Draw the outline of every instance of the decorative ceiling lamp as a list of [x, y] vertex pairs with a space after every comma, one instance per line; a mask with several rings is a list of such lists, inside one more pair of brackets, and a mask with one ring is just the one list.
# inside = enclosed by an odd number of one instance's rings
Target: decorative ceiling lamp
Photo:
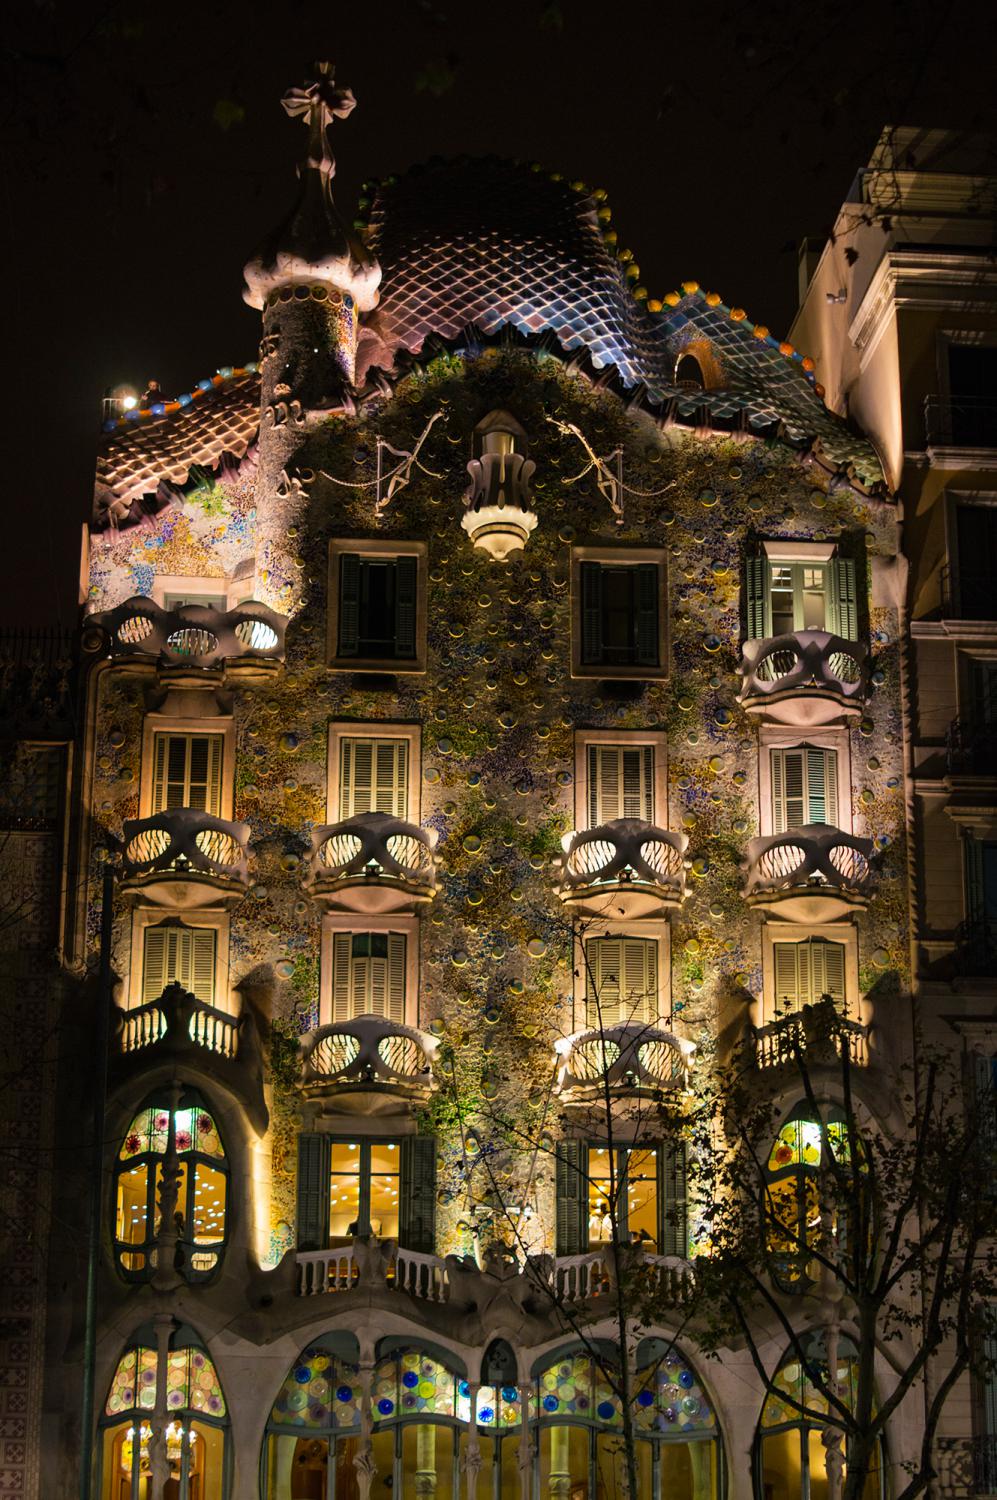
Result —
[[535, 468], [535, 462], [525, 456], [525, 434], [508, 412], [498, 411], [489, 415], [474, 431], [475, 456], [466, 466], [472, 481], [465, 496], [466, 508], [461, 524], [475, 547], [483, 549], [497, 562], [505, 562], [511, 553], [522, 550], [539, 519], [530, 509], [529, 487]]

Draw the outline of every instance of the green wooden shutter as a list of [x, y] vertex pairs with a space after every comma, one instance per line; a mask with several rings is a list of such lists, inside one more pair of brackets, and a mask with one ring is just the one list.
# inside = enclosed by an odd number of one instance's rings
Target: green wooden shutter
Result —
[[324, 1249], [328, 1242], [328, 1222], [330, 1187], [330, 1141], [328, 1137], [315, 1133], [301, 1133], [298, 1138], [297, 1185], [297, 1249], [304, 1251]]
[[395, 657], [402, 660], [415, 658], [416, 653], [416, 633], [418, 562], [416, 556], [402, 556], [395, 561]]
[[976, 1054], [972, 1057], [973, 1071], [973, 1100], [977, 1118], [976, 1123], [977, 1137], [983, 1150], [992, 1153], [997, 1147], [997, 1103], [995, 1099], [995, 1061], [993, 1057]]
[[965, 892], [966, 918], [972, 924], [982, 923], [985, 915], [984, 876], [983, 863], [984, 845], [981, 840], [968, 835], [964, 842], [965, 858]]
[[636, 660], [638, 665], [659, 666], [659, 567], [655, 564], [638, 564], [635, 570], [635, 638]]
[[767, 560], [764, 555], [747, 556], [745, 564], [746, 619], [747, 639], [763, 639], [768, 635], [767, 604], [767, 591], [768, 571]]
[[796, 1009], [801, 1002], [799, 964], [799, 950], [802, 944], [787, 942], [775, 942], [773, 946], [774, 989], [775, 1012], [777, 1017], [785, 1013], [787, 1008]]
[[588, 750], [589, 784], [589, 827], [594, 828], [621, 816], [621, 773], [619, 748], [615, 746], [589, 745]]
[[586, 1144], [579, 1140], [561, 1140], [556, 1149], [556, 1254], [560, 1256], [578, 1255], [584, 1252], [588, 1245], [588, 1196], [587, 1192], [588, 1154]]
[[371, 810], [373, 741], [363, 739], [343, 738], [340, 743], [340, 767], [339, 815], [342, 820]]
[[352, 934], [348, 932], [335, 932], [333, 936], [332, 949], [332, 998], [331, 1015], [333, 1024], [342, 1024], [353, 1017], [352, 976]]
[[337, 653], [342, 657], [357, 656], [359, 651], [360, 593], [360, 559], [357, 553], [343, 553], [340, 557], [338, 639]]
[[669, 1142], [663, 1144], [658, 1150], [659, 1172], [658, 1203], [659, 1239], [662, 1254], [688, 1258], [686, 1142]]
[[169, 741], [169, 736], [157, 733], [154, 737], [152, 814], [156, 814], [166, 808], [167, 756]]
[[166, 971], [166, 942], [168, 929], [161, 927], [150, 927], [145, 929], [143, 949], [142, 996], [143, 1003], [148, 1003], [159, 998], [167, 984]]
[[408, 1136], [402, 1138], [400, 1155], [399, 1242], [403, 1248], [427, 1254], [435, 1253], [436, 1165], [437, 1151], [435, 1138], [426, 1136]]
[[858, 635], [855, 562], [852, 558], [837, 557], [832, 559], [827, 569], [827, 598], [829, 630], [848, 640], [854, 641]]
[[804, 753], [802, 749], [783, 750], [777, 749], [771, 752], [771, 762], [773, 829], [775, 833], [789, 832], [803, 827], [806, 822], [805, 773]]
[[651, 823], [654, 817], [653, 796], [653, 746], [622, 748], [623, 811], [621, 815], [626, 818], [638, 818]]
[[581, 659], [583, 664], [601, 664], [603, 660], [602, 617], [602, 600], [603, 582], [601, 565], [595, 562], [585, 561], [580, 564], [581, 614]]
[[407, 816], [408, 756], [408, 742], [401, 739], [350, 738], [341, 740], [340, 758], [339, 815], [343, 819], [372, 811], [384, 812], [399, 817]]
[[845, 949], [843, 944], [821, 939], [811, 939], [810, 944], [812, 1000], [816, 1001], [829, 994], [838, 1004], [843, 1004], [845, 999]]
[[807, 747], [806, 753], [807, 795], [807, 822], [811, 824], [821, 823], [836, 826], [838, 814], [837, 803], [837, 757], [834, 751]]

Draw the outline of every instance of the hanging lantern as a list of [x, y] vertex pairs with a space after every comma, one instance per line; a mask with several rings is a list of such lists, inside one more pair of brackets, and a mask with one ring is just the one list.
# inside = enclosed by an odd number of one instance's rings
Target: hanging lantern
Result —
[[471, 481], [466, 497], [466, 508], [461, 523], [475, 547], [483, 549], [496, 561], [505, 562], [511, 553], [522, 550], [539, 519], [530, 509], [529, 487], [536, 463], [524, 456], [521, 430], [506, 413], [494, 413], [478, 430], [481, 452], [466, 465]]

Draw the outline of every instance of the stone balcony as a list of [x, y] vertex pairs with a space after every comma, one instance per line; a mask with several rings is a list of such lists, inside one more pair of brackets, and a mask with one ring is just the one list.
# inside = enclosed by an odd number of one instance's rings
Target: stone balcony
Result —
[[113, 659], [155, 663], [163, 674], [202, 677], [208, 668], [224, 668], [226, 675], [249, 678], [264, 677], [278, 669], [284, 657], [285, 618], [261, 603], [250, 601], [225, 611], [208, 606], [190, 604], [167, 610], [145, 596], [134, 596], [114, 609], [89, 616], [84, 625], [83, 649], [110, 655]]
[[823, 1009], [806, 1004], [801, 1011], [788, 1014], [759, 1028], [752, 1028], [749, 1037], [757, 1070], [768, 1071], [794, 1065], [803, 1057], [810, 1067], [823, 1061], [834, 1062], [846, 1051], [852, 1066], [866, 1067], [869, 1062], [869, 1027], [837, 1014], [829, 1024]]
[[303, 881], [313, 898], [331, 909], [377, 914], [407, 912], [432, 901], [437, 891], [435, 855], [436, 832], [382, 812], [366, 812], [334, 824], [317, 827], [312, 834], [312, 847]]
[[685, 895], [685, 852], [688, 842], [687, 835], [669, 832], [640, 819], [627, 818], [611, 821], [589, 830], [565, 835], [562, 877], [557, 893], [568, 908], [584, 915], [630, 919], [660, 915], [679, 906]]
[[140, 1078], [167, 1070], [186, 1077], [202, 1078], [208, 1088], [220, 1082], [241, 1101], [256, 1128], [262, 1132], [268, 1124], [268, 1114], [264, 1100], [262, 1059], [256, 1022], [249, 1012], [237, 1016], [205, 1003], [176, 983], [167, 986], [159, 998], [132, 1009], [115, 1008], [112, 1020], [112, 1051], [109, 1082], [112, 1088], [138, 1086]]
[[583, 1104], [604, 1102], [606, 1098], [651, 1096], [687, 1090], [695, 1045], [644, 1022], [632, 1021], [618, 1026], [586, 1031], [561, 1040], [554, 1045], [558, 1060], [557, 1090], [562, 1104]]
[[859, 644], [821, 630], [808, 630], [770, 638], [745, 641], [742, 649], [740, 701], [748, 713], [761, 716], [770, 721], [805, 728], [829, 723], [861, 715], [868, 695], [868, 671], [866, 650]]
[[867, 906], [872, 882], [871, 858], [873, 846], [871, 840], [857, 838], [827, 824], [811, 824], [786, 833], [752, 838], [747, 846], [745, 898], [750, 905], [800, 923], [819, 923], [834, 920]]
[[372, 1015], [363, 1015], [346, 1022], [322, 1026], [303, 1037], [300, 1046], [300, 1087], [305, 1095], [322, 1101], [331, 1113], [376, 1114], [395, 1111], [399, 1103], [421, 1103], [428, 1095], [433, 1083], [432, 1065], [440, 1043], [430, 1034]]
[[248, 861], [249, 824], [224, 820], [198, 809], [176, 808], [142, 819], [126, 821], [123, 826], [123, 851], [120, 887], [123, 894], [175, 909], [233, 904], [244, 896], [249, 884]]

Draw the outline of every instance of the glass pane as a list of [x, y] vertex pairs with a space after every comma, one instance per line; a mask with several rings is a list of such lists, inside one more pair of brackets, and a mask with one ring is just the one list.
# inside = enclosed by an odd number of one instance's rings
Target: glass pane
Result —
[[349, 1239], [359, 1218], [359, 1204], [361, 1153], [359, 1143], [333, 1143], [331, 1151], [330, 1206], [330, 1239], [333, 1244], [343, 1243]]
[[323, 1438], [299, 1438], [291, 1436], [271, 1436], [268, 1441], [268, 1454], [266, 1500], [325, 1500], [328, 1462], [328, 1440]]
[[[458, 1429], [436, 1424], [405, 1425], [402, 1430], [402, 1496], [407, 1500], [416, 1496], [432, 1496], [444, 1500], [451, 1500], [454, 1493], [455, 1454], [454, 1449]], [[430, 1487], [429, 1476], [435, 1476], [435, 1488]]]
[[588, 1202], [589, 1249], [600, 1249], [611, 1243], [612, 1236], [610, 1210], [613, 1182], [611, 1178], [611, 1154], [607, 1148], [592, 1147], [589, 1152]]
[[195, 1166], [191, 1227], [188, 1235], [198, 1244], [215, 1244], [223, 1240], [225, 1229], [226, 1191], [227, 1184], [225, 1174], [201, 1162]]
[[762, 1479], [762, 1492], [766, 1500], [800, 1500], [804, 1493], [803, 1486], [801, 1436], [800, 1430], [789, 1430], [769, 1435], [763, 1439], [761, 1451]]
[[826, 613], [825, 572], [824, 567], [807, 567], [802, 570], [803, 576], [803, 628], [809, 630], [821, 630], [825, 628]]
[[610, 663], [628, 663], [633, 660], [634, 632], [634, 571], [630, 568], [603, 567], [603, 637], [604, 659]]
[[[598, 1500], [614, 1500], [627, 1493], [625, 1449], [621, 1435], [598, 1433], [596, 1441], [596, 1482], [595, 1495]], [[636, 1446], [637, 1472], [637, 1500], [652, 1500], [652, 1452], [650, 1443], [640, 1441]], [[670, 1500], [684, 1500], [687, 1492], [664, 1485], [662, 1492]], [[709, 1491], [704, 1491], [702, 1496], [697, 1495], [694, 1500], [708, 1500]], [[587, 1486], [583, 1493], [587, 1496], [589, 1492]]]
[[627, 1229], [631, 1242], [640, 1242], [651, 1248], [657, 1245], [658, 1227], [657, 1161], [658, 1155], [657, 1150], [631, 1150], [626, 1153], [627, 1163], [626, 1199], [627, 1203]]
[[555, 1493], [563, 1494], [566, 1490], [573, 1500], [589, 1500], [589, 1453], [590, 1433], [587, 1428], [572, 1426], [542, 1426], [540, 1433], [540, 1494], [546, 1496]]
[[[116, 1221], [115, 1230], [116, 1239], [122, 1243], [132, 1245], [145, 1245], [148, 1235], [148, 1169], [145, 1164], [119, 1173], [117, 1184]], [[126, 1254], [121, 1257], [125, 1269], [140, 1269], [145, 1258]]]
[[[176, 1195], [176, 1205], [174, 1216], [176, 1228], [181, 1237], [186, 1237], [186, 1223], [184, 1210], [187, 1202], [187, 1163], [181, 1160], [178, 1166], [178, 1175]], [[155, 1168], [155, 1200], [151, 1232], [154, 1236], [158, 1229], [159, 1210], [158, 1206], [162, 1200], [163, 1162], [157, 1162]]]
[[792, 633], [794, 629], [794, 609], [792, 568], [788, 566], [773, 566], [771, 571], [770, 595], [773, 636]]
[[222, 1500], [224, 1468], [224, 1433], [221, 1429], [198, 1423], [191, 1423], [189, 1434], [189, 1474], [188, 1493], [191, 1500]]
[[[659, 1445], [660, 1492], [671, 1500], [713, 1500], [717, 1493], [717, 1448], [714, 1442], [678, 1443], [666, 1442]], [[641, 1449], [647, 1445], [639, 1444]]]
[[826, 1451], [819, 1431], [812, 1429], [807, 1432], [810, 1474], [809, 1500], [827, 1500], [828, 1486], [825, 1458]]
[[397, 1143], [376, 1142], [370, 1145], [371, 1172], [370, 1187], [371, 1204], [370, 1211], [371, 1231], [383, 1238], [397, 1238], [399, 1225], [399, 1167], [400, 1151]]

